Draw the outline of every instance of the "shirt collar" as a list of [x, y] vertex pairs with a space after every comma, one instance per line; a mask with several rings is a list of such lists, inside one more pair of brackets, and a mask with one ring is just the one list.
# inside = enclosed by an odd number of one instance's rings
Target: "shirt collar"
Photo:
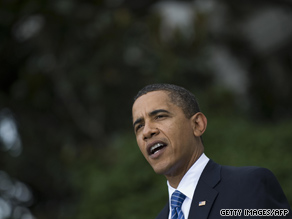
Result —
[[169, 200], [171, 200], [171, 196], [172, 194], [175, 190], [179, 190], [181, 192], [189, 198], [192, 199], [193, 195], [197, 185], [199, 179], [201, 174], [202, 174], [203, 170], [207, 164], [209, 160], [209, 158], [203, 153], [199, 158], [191, 167], [183, 177], [178, 186], [177, 189], [174, 188], [170, 186], [169, 182], [167, 181], [169, 196]]

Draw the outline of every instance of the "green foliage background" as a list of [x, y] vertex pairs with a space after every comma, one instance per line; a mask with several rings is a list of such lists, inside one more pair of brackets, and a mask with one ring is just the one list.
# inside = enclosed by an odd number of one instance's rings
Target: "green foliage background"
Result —
[[[167, 188], [165, 178], [155, 174], [138, 149], [132, 129], [131, 112], [133, 96], [145, 85], [151, 83], [174, 83], [185, 87], [197, 95], [202, 110], [208, 118], [208, 128], [203, 137], [206, 155], [220, 164], [240, 166], [245, 165], [261, 166], [271, 169], [278, 179], [291, 205], [292, 202], [292, 156], [291, 141], [292, 120], [291, 51], [292, 43], [291, 38], [273, 48], [258, 50], [248, 39], [248, 35], [240, 31], [240, 25], [268, 8], [291, 10], [292, 4], [286, 1], [245, 1], [223, 0], [213, 4], [213, 9], [204, 10], [196, 0], [193, 6], [196, 16], [193, 23], [195, 33], [191, 38], [184, 35], [179, 28], [174, 30], [172, 38], [164, 41], [160, 31], [164, 20], [155, 9], [156, 1], [103, 1], [35, 0], [7, 1], [0, 2], [0, 112], [8, 108], [15, 120], [22, 143], [22, 150], [19, 156], [14, 155], [1, 144], [0, 159], [0, 170], [8, 174], [11, 179], [18, 180], [27, 185], [32, 194], [30, 202], [11, 201], [11, 208], [22, 205], [37, 219], [58, 218], [62, 219], [121, 218], [154, 218], [167, 201]], [[217, 49], [224, 47], [246, 69], [248, 81], [245, 96], [218, 81], [217, 69], [211, 62], [211, 47]], [[0, 199], [6, 199], [5, 192], [0, 185]], [[214, 18], [219, 26], [212, 29]], [[14, 215], [9, 218], [22, 218]]]

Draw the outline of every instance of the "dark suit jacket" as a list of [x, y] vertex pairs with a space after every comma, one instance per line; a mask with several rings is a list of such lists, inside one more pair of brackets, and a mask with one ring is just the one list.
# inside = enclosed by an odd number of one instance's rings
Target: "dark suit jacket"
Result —
[[[220, 213], [220, 209], [242, 209], [242, 213], [241, 216], [231, 216], [225, 217], [226, 219], [239, 218], [263, 218], [267, 219], [276, 218], [291, 218], [292, 213], [287, 200], [275, 176], [268, 169], [256, 167], [240, 167], [222, 166], [210, 160], [203, 171], [196, 188], [193, 198], [188, 218], [191, 219], [214, 219], [221, 218]], [[260, 217], [244, 216], [244, 209], [288, 209], [290, 213], [285, 216], [272, 217], [274, 216], [264, 217]], [[169, 203], [167, 203], [156, 219], [167, 219], [169, 212]], [[199, 206], [199, 201], [206, 201], [205, 206]]]

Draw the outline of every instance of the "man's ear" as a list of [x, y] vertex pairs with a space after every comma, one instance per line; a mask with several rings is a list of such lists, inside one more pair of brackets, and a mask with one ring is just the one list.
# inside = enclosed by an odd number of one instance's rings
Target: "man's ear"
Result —
[[192, 124], [193, 130], [193, 132], [196, 137], [200, 137], [205, 131], [207, 127], [207, 119], [205, 115], [203, 113], [199, 112], [197, 113], [191, 117]]

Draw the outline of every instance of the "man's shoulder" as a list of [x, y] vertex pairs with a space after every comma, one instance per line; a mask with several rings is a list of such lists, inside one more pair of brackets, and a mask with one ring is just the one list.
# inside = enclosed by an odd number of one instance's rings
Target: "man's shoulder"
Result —
[[285, 208], [289, 209], [289, 205], [287, 200], [279, 183], [275, 176], [269, 169], [261, 167], [253, 166], [242, 166], [244, 167], [226, 166], [220, 165], [215, 163], [215, 167], [217, 164], [220, 168], [220, 178], [219, 182], [215, 185], [214, 189], [218, 191], [218, 195], [217, 200], [219, 200], [219, 205], [217, 201], [218, 206], [227, 208], [231, 206], [239, 208], [256, 208], [254, 207], [263, 208]]
[[273, 175], [273, 173], [268, 169], [263, 167], [253, 166], [239, 166], [241, 167], [235, 166], [231, 166], [221, 165], [221, 167], [222, 175], [229, 174], [237, 175], [241, 176], [245, 175], [244, 176], [248, 175], [249, 176], [268, 175]]
[[246, 179], [246, 180], [250, 179], [254, 179], [254, 178], [258, 179], [265, 178], [275, 178], [275, 177], [271, 170], [268, 169], [263, 167], [253, 166], [243, 166], [239, 167], [233, 166], [228, 166], [222, 165], [221, 168], [221, 176], [224, 177], [228, 177], [237, 178], [241, 180]]
[[220, 182], [217, 186], [223, 183], [223, 185], [229, 184], [233, 186], [239, 187], [244, 186], [242, 187], [250, 186], [256, 184], [269, 184], [269, 182], [273, 184], [278, 184], [277, 180], [275, 176], [269, 169], [261, 167], [255, 166], [241, 166], [241, 167], [221, 165], [214, 162], [211, 159], [205, 169], [205, 174], [201, 176], [203, 181], [216, 178], [215, 181]]
[[254, 183], [256, 181], [276, 180], [276, 178], [272, 171], [266, 168], [257, 166], [232, 166], [222, 165], [218, 164], [211, 160], [210, 160], [208, 165], [206, 165], [210, 167], [205, 170], [210, 173], [208, 174], [215, 173], [213, 174], [219, 173], [220, 177], [219, 177], [221, 181], [232, 181], [235, 183], [241, 184], [246, 181], [246, 183], [250, 181]]

